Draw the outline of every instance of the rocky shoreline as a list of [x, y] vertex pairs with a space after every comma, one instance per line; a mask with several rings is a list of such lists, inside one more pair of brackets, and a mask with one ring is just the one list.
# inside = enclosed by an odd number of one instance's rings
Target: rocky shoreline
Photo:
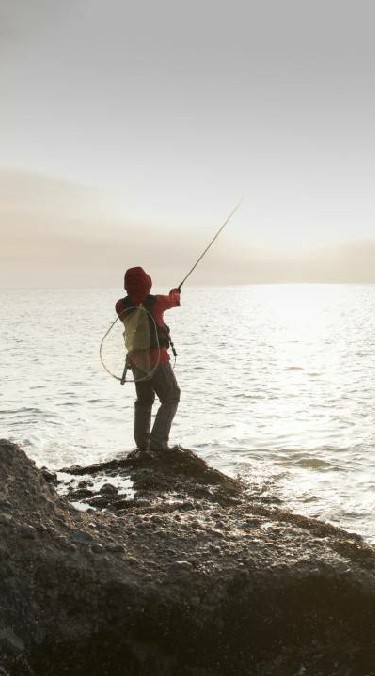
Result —
[[[19, 446], [2, 439], [0, 453], [0, 676], [219, 676], [373, 676], [375, 672], [375, 550], [356, 535], [312, 519], [293, 514], [274, 503], [264, 504], [248, 485], [216, 471], [187, 449], [152, 456], [132, 453], [100, 465], [64, 468], [64, 486], [56, 473], [45, 468], [38, 469]], [[118, 489], [118, 479], [132, 481], [134, 496], [130, 499]], [[86, 511], [73, 507], [72, 501], [92, 506]], [[100, 475], [100, 488], [94, 487]]]

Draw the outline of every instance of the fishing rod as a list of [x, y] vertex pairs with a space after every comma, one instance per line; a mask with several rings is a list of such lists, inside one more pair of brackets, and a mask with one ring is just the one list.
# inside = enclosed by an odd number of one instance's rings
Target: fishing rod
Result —
[[191, 269], [183, 279], [178, 288], [180, 291], [183, 284], [196, 268], [198, 264], [202, 259], [211, 247], [222, 231], [228, 223], [234, 214], [238, 209], [244, 200], [242, 198], [240, 201], [230, 213], [225, 222], [221, 226], [208, 245], [204, 250], [195, 263]]
[[[206, 254], [242, 203], [243, 198], [230, 213], [225, 221], [221, 226], [188, 273], [185, 276], [177, 288], [180, 290], [184, 283], [196, 268], [198, 264]], [[126, 373], [128, 369], [128, 361], [126, 357], [124, 369], [120, 378], [107, 367], [104, 360], [103, 351], [104, 342], [108, 335], [119, 320], [121, 316], [118, 316], [111, 325], [103, 337], [100, 346], [100, 358], [102, 366], [108, 374], [120, 381], [121, 384], [124, 384], [126, 380]], [[169, 335], [169, 340], [172, 351], [175, 358], [178, 357], [173, 343]], [[151, 374], [147, 374], [142, 380], [148, 379]], [[149, 312], [150, 316], [156, 327], [155, 320]], [[152, 372], [157, 368], [154, 365]], [[160, 356], [156, 366], [159, 364]], [[132, 382], [140, 382], [136, 380]]]

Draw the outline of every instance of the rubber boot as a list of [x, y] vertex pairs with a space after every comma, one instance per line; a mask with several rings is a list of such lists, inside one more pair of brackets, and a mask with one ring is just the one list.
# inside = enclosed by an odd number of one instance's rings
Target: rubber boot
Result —
[[148, 452], [150, 443], [150, 435], [151, 413], [151, 406], [140, 403], [136, 401], [134, 405], [134, 438], [137, 449]]
[[179, 402], [178, 400], [171, 400], [163, 403], [159, 408], [156, 415], [151, 434], [150, 445], [151, 450], [168, 450], [168, 442], [171, 426], [177, 410]]

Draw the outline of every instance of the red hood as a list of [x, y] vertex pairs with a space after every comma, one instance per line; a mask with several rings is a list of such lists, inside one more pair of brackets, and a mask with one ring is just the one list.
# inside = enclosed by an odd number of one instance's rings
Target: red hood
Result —
[[132, 301], [136, 305], [143, 302], [149, 294], [151, 289], [152, 283], [151, 277], [144, 271], [142, 267], [135, 267], [127, 270], [124, 279], [124, 287]]

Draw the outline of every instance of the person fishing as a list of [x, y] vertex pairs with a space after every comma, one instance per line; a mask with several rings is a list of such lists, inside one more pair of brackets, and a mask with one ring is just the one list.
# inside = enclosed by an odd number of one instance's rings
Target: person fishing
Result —
[[[124, 288], [128, 295], [116, 302], [116, 311], [125, 328], [124, 335], [127, 355], [123, 381], [126, 377], [126, 370], [130, 369], [133, 373], [136, 393], [136, 400], [134, 406], [134, 438], [137, 449], [141, 451], [157, 451], [170, 450], [168, 444], [170, 429], [178, 408], [181, 392], [171, 365], [168, 349], [171, 344], [168, 327], [164, 321], [164, 312], [169, 309], [180, 306], [181, 288], [172, 289], [168, 295], [151, 295], [152, 279], [140, 266], [127, 269], [124, 278]], [[160, 404], [151, 430], [151, 416], [155, 395], [159, 398]]]
[[[169, 345], [176, 357], [174, 347], [169, 335], [169, 330], [164, 321], [164, 311], [180, 305], [181, 287], [194, 271], [219, 236], [241, 204], [243, 199], [234, 208], [178, 286], [170, 291], [168, 295], [150, 295], [152, 283], [150, 276], [140, 267], [130, 268], [125, 272], [124, 287], [128, 295], [118, 300], [116, 306], [117, 317], [103, 336], [100, 346], [100, 360], [105, 371], [121, 383], [125, 384], [127, 371], [131, 369], [133, 373], [137, 399], [134, 410], [134, 437], [137, 448], [143, 451], [168, 449], [168, 439], [172, 423], [177, 411], [181, 393], [172, 369], [168, 352]], [[125, 325], [124, 338], [127, 351], [125, 366], [121, 376], [111, 370], [106, 362], [105, 353], [105, 344], [107, 338], [119, 320]], [[151, 432], [151, 413], [156, 394], [160, 403]]]

